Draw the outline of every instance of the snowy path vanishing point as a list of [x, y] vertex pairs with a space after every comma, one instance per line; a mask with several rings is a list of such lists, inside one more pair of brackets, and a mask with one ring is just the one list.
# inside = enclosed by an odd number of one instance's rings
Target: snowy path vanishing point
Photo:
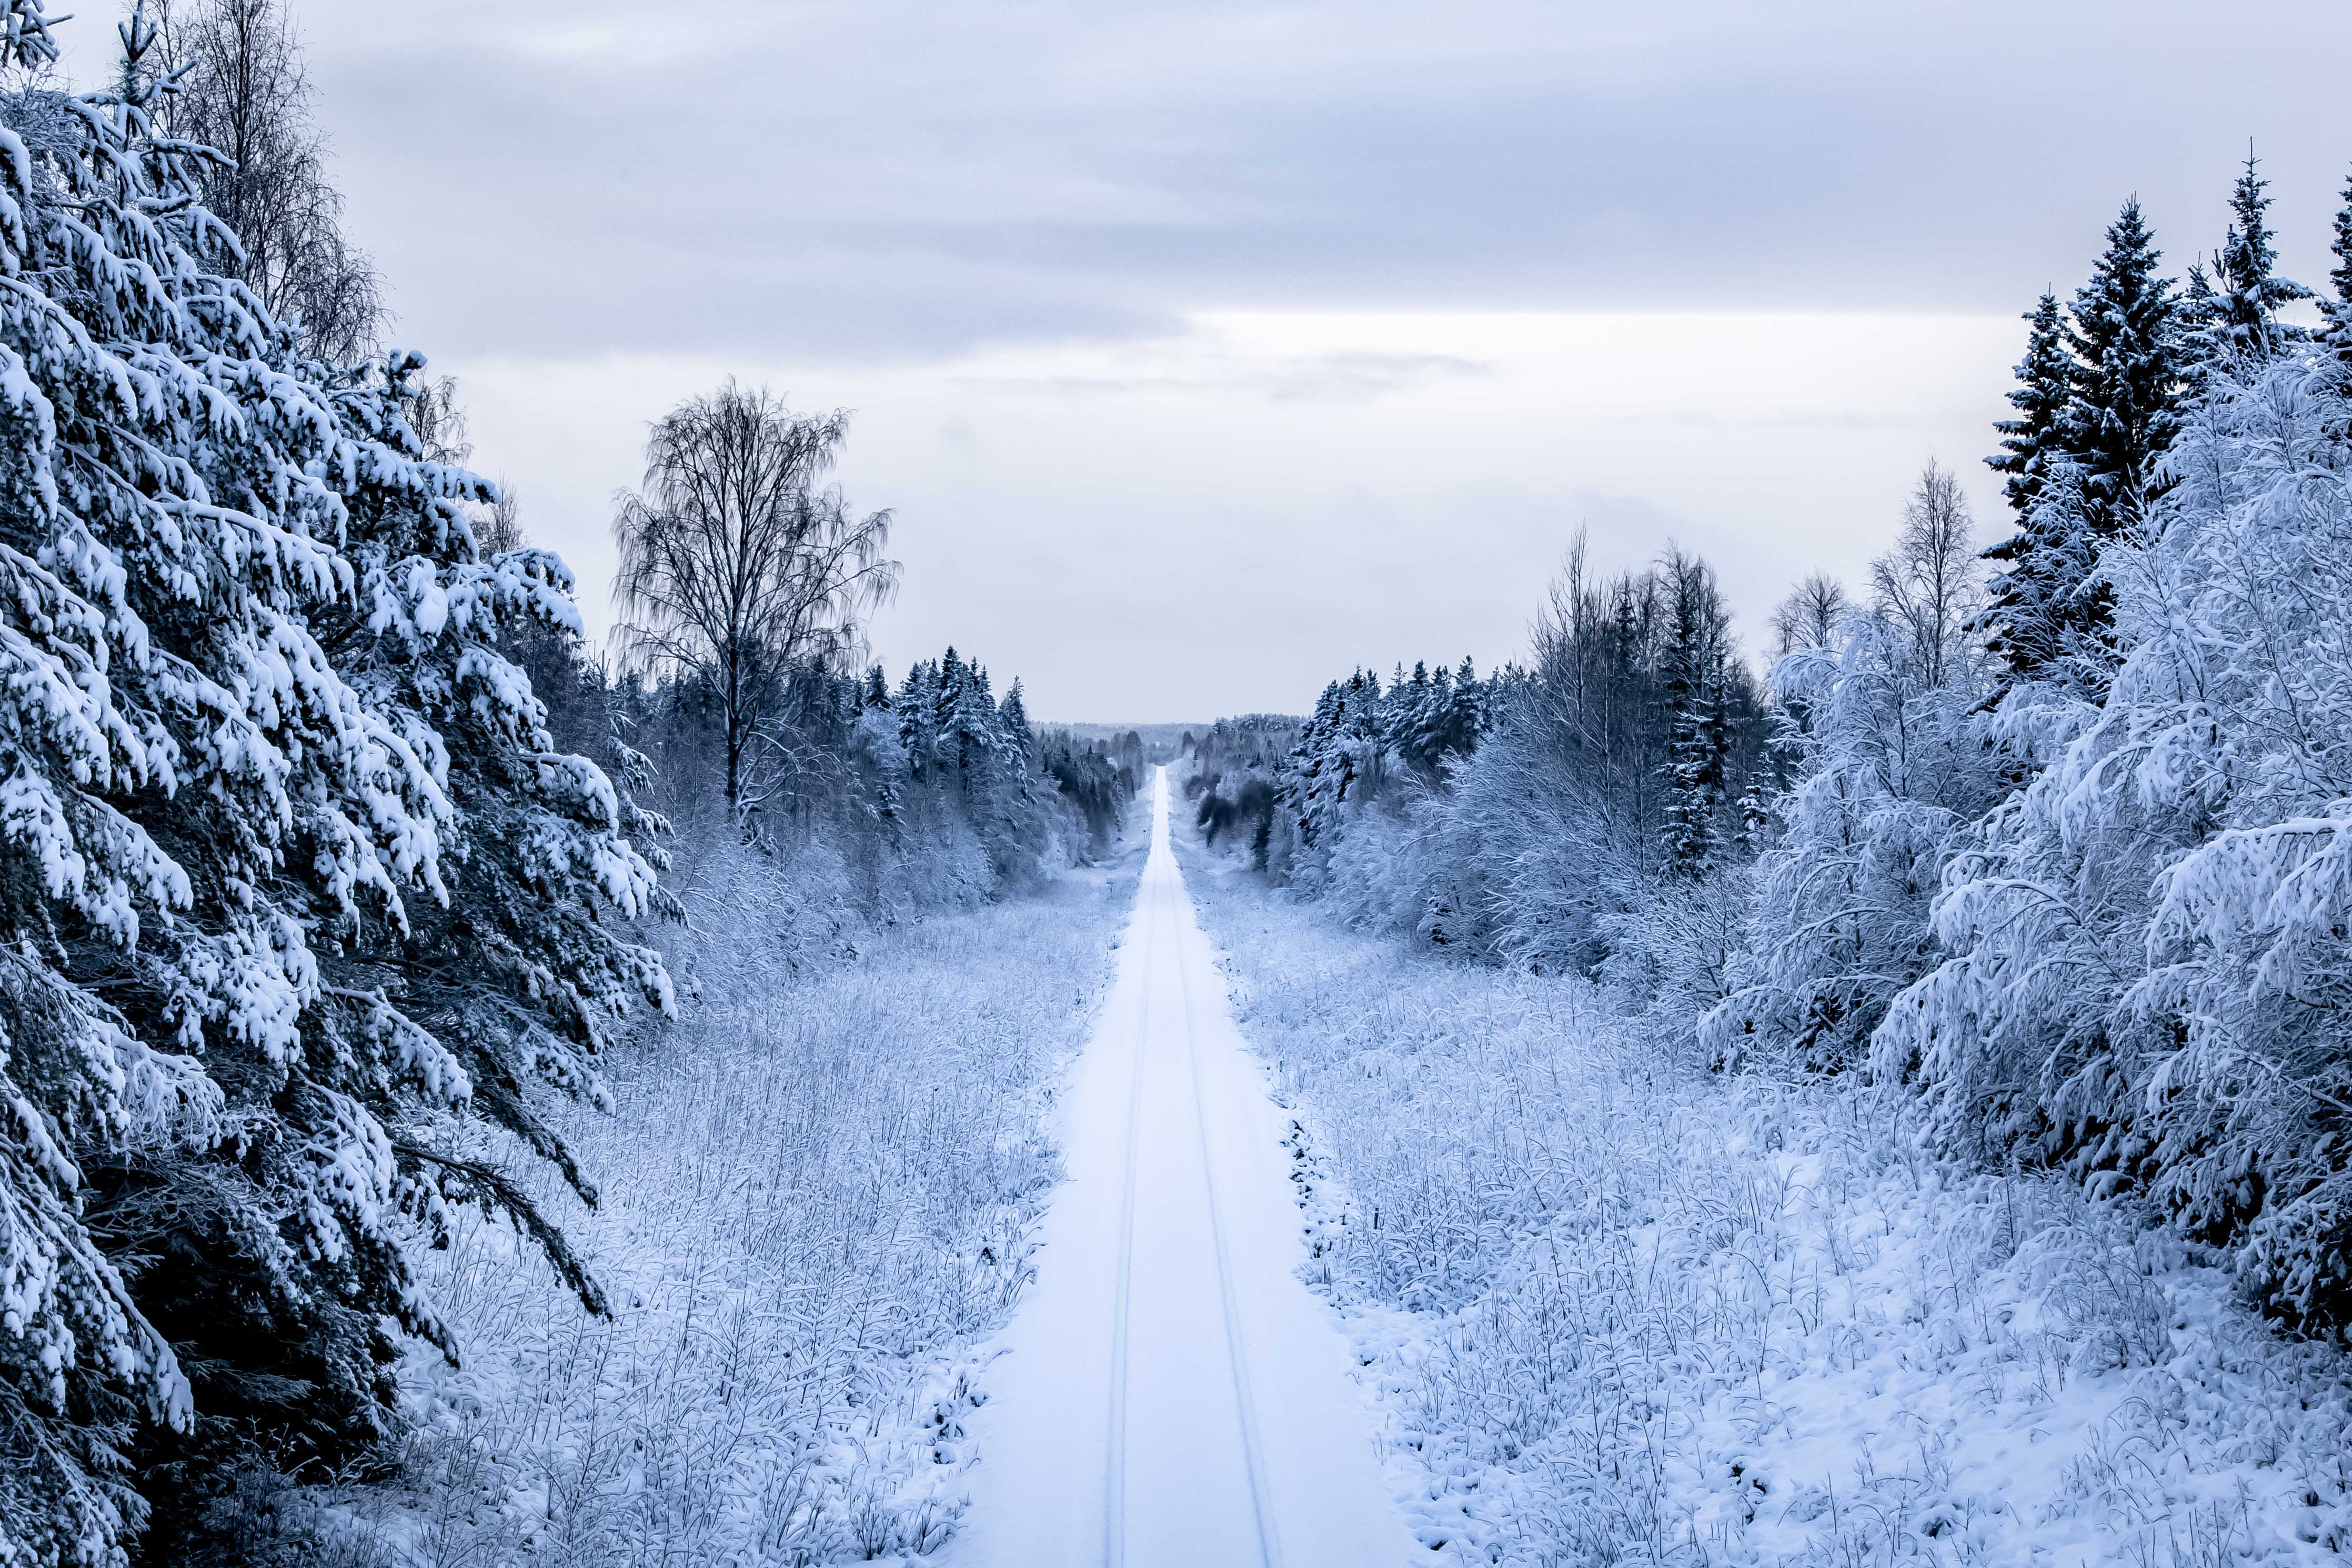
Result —
[[1152, 841], [1112, 994], [1076, 1071], [1065, 1132], [1068, 1177], [1045, 1220], [1036, 1285], [1003, 1334], [987, 1405], [971, 1418], [982, 1460], [971, 1476], [972, 1505], [945, 1556], [961, 1568], [1049, 1568], [1059, 1563], [1206, 1568], [1380, 1568], [1412, 1559], [1414, 1542], [1383, 1484], [1350, 1354], [1331, 1313], [1293, 1272], [1305, 1257], [1280, 1140], [1286, 1127], [1246, 1054], [1168, 840], [1169, 791], [1164, 769], [1154, 782]]

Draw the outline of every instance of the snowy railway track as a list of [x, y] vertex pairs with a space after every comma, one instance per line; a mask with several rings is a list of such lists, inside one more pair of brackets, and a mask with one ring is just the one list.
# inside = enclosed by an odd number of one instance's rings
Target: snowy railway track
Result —
[[1262, 1568], [1281, 1568], [1282, 1561], [1265, 1460], [1265, 1445], [1248, 1372], [1247, 1343], [1236, 1300], [1234, 1269], [1218, 1198], [1218, 1167], [1208, 1127], [1190, 977], [1185, 965], [1179, 964], [1178, 971], [1187, 1062], [1227, 1350]]
[[1035, 1288], [1016, 1315], [972, 1434], [982, 1458], [964, 1529], [947, 1549], [950, 1564], [1032, 1568], [1373, 1568], [1421, 1560], [1381, 1480], [1345, 1340], [1295, 1272], [1303, 1256], [1280, 1141], [1285, 1127], [1242, 1043], [1169, 842], [1165, 775], [1154, 792], [1154, 832], [1114, 991], [1075, 1077], [1067, 1104], [1066, 1182], [1045, 1219]]
[[1126, 1568], [1125, 1533], [1129, 1364], [1133, 1267], [1145, 1057], [1149, 1042], [1153, 949], [1160, 922], [1147, 914], [1137, 922], [1142, 927], [1142, 989], [1138, 1010], [1127, 1119], [1117, 1272], [1115, 1280], [1105, 1478], [1104, 1559], [1107, 1568]]

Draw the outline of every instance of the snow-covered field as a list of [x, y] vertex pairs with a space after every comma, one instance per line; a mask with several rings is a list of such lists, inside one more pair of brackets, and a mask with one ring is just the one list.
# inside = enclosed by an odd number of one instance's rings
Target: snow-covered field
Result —
[[1295, 1110], [1295, 1172], [1318, 1252], [1313, 1281], [1349, 1312], [1388, 1421], [1392, 1473], [1436, 1562], [1549, 1564], [1634, 1563], [2200, 1564], [2340, 1561], [2352, 1548], [2352, 1377], [2339, 1354], [2284, 1342], [2232, 1302], [2225, 1278], [2067, 1185], [2029, 1176], [1969, 1176], [1918, 1154], [1896, 1108], [1844, 1088], [1793, 1089], [1706, 1073], [1629, 1038], [1583, 984], [1459, 964], [1341, 929], [1319, 910], [1282, 900], [1192, 845], [1184, 862], [1204, 925], [1222, 948], [1242, 1026]]
[[613, 1065], [617, 1117], [579, 1108], [565, 1127], [604, 1194], [598, 1212], [540, 1186], [592, 1262], [614, 1305], [611, 1321], [596, 1321], [500, 1224], [470, 1223], [428, 1267], [467, 1350], [462, 1372], [421, 1351], [403, 1369], [417, 1433], [400, 1485], [341, 1493], [346, 1547], [353, 1560], [405, 1565], [816, 1563], [914, 1555], [949, 1534], [964, 1489], [962, 1418], [977, 1396], [974, 1345], [1000, 1325], [1028, 1279], [1035, 1224], [1059, 1166], [1046, 1131], [1060, 1069], [1084, 1037], [1109, 978], [1114, 938], [1131, 910], [1139, 849], [1111, 873], [1078, 872], [1048, 893], [862, 938], [856, 961], [776, 962], [772, 911], [704, 900], [696, 913], [704, 936], [674, 955], [673, 969], [697, 986], [679, 1027]]

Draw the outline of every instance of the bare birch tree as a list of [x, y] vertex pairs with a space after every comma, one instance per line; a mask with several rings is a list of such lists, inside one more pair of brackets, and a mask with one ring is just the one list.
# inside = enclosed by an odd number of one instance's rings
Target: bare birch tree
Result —
[[1928, 689], [1943, 687], [1953, 674], [1973, 623], [1980, 590], [1970, 510], [1955, 476], [1931, 459], [1921, 474], [1907, 504], [1895, 549], [1872, 563], [1872, 583], [1877, 611], [1904, 629], [1917, 664], [1919, 683]]
[[885, 557], [892, 518], [888, 510], [856, 515], [836, 487], [824, 483], [847, 431], [847, 413], [798, 414], [765, 389], [745, 390], [731, 381], [715, 394], [685, 403], [652, 427], [643, 490], [620, 492], [614, 528], [621, 560], [614, 593], [626, 621], [617, 633], [623, 652], [640, 664], [707, 678], [721, 713], [726, 801], [740, 818], [757, 805], [756, 791], [747, 791], [747, 767], [757, 751], [773, 746], [793, 670], [813, 665], [845, 669], [863, 647], [864, 616], [895, 595], [900, 564]]
[[297, 34], [278, 0], [167, 0], [154, 7], [165, 74], [177, 77], [177, 89], [164, 100], [165, 129], [175, 138], [210, 145], [232, 161], [226, 165], [206, 165], [196, 178], [203, 203], [236, 234], [242, 255], [213, 262], [242, 281], [282, 321], [295, 321], [308, 350], [331, 363], [350, 363], [369, 353], [385, 320], [381, 284], [372, 262], [341, 231], [344, 200], [327, 176], [327, 141], [312, 118], [313, 91]]
[[1784, 658], [1793, 653], [1824, 650], [1835, 647], [1843, 623], [1851, 607], [1845, 588], [1834, 576], [1816, 570], [1799, 582], [1777, 607], [1771, 620], [1777, 657]]

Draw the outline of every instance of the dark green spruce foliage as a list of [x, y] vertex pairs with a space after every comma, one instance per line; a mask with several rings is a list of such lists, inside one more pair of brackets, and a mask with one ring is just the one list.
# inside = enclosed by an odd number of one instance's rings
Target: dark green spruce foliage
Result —
[[2186, 344], [2190, 373], [2200, 380], [2208, 367], [2222, 363], [2242, 364], [2293, 348], [2309, 336], [2303, 329], [2278, 320], [2281, 308], [2314, 297], [2308, 288], [2278, 275], [2275, 244], [2268, 218], [2269, 198], [2251, 150], [2231, 195], [2232, 220], [2215, 260], [2210, 282], [2200, 267], [2193, 270], [2189, 297], [2182, 314], [2192, 331]]
[[[2074, 392], [2074, 363], [2067, 346], [2065, 317], [2055, 293], [2045, 291], [2025, 319], [2030, 324], [2026, 355], [2014, 369], [2018, 385], [2007, 395], [2018, 416], [1996, 423], [2001, 451], [1985, 459], [1988, 466], [2004, 476], [2003, 493], [2011, 507], [2023, 517], [2041, 492], [2042, 477], [2051, 456], [2063, 451], [2065, 422]], [[1989, 559], [2011, 559], [2010, 545], [1998, 545], [1984, 552]]]
[[1674, 552], [1664, 565], [1669, 622], [1660, 668], [1661, 690], [1667, 709], [1668, 752], [1664, 802], [1664, 859], [1670, 871], [1692, 878], [1703, 877], [1724, 847], [1733, 740], [1730, 710], [1728, 621], [1714, 575], [1703, 562]]
[[2015, 533], [1985, 550], [1984, 558], [2001, 563], [1990, 580], [1984, 623], [1987, 644], [2018, 677], [2033, 674], [2044, 659], [2035, 632], [2043, 619], [2040, 610], [2049, 593], [2054, 562], [2035, 527], [2034, 513], [2053, 462], [2068, 461], [2066, 441], [2076, 366], [2068, 344], [2065, 315], [2054, 293], [2046, 290], [2025, 318], [2031, 325], [2025, 356], [2014, 369], [2018, 384], [2008, 395], [2017, 416], [1996, 423], [2001, 450], [1985, 462], [2004, 476], [2003, 494], [2020, 519]]
[[2075, 296], [2068, 343], [2080, 365], [2066, 417], [2065, 445], [2083, 465], [2086, 521], [2100, 539], [2111, 538], [2142, 514], [2155, 489], [2154, 466], [2179, 426], [2183, 363], [2179, 303], [2174, 282], [2156, 271], [2160, 254], [2133, 197], [2107, 230], [2107, 246], [2088, 282]]
[[2347, 176], [2342, 194], [2342, 205], [2335, 217], [2331, 250], [2337, 261], [2327, 276], [2333, 297], [2322, 297], [2319, 305], [2325, 323], [2319, 335], [2324, 345], [2352, 373], [2352, 174]]
[[[2106, 231], [2106, 247], [2090, 279], [2075, 295], [2063, 338], [2069, 396], [2056, 422], [2032, 435], [2031, 453], [2011, 447], [1993, 464], [2011, 476], [2011, 500], [2022, 512], [2019, 531], [1991, 552], [2003, 567], [1988, 584], [1987, 640], [2003, 658], [2011, 682], [2063, 674], [2095, 689], [2116, 660], [2105, 632], [2111, 618], [2110, 595], [2092, 579], [2102, 548], [2139, 519], [2157, 491], [2157, 463], [2177, 431], [2187, 390], [2183, 308], [2173, 282], [2157, 273], [2159, 253], [2134, 197]], [[2002, 422], [2003, 434], [2022, 444], [2027, 433], [2010, 429], [2039, 418], [2059, 373], [2060, 351], [2041, 337], [2050, 312], [2037, 307], [2027, 360], [2020, 365], [2019, 420]]]
[[[142, 1532], [159, 1561], [190, 1561], [207, 1490], [254, 1445], [286, 1463], [348, 1461], [399, 1426], [391, 1370], [404, 1334], [457, 1350], [411, 1255], [466, 1202], [509, 1213], [593, 1311], [598, 1286], [517, 1184], [514, 1164], [545, 1162], [590, 1203], [595, 1188], [539, 1109], [551, 1091], [601, 1095], [595, 1058], [630, 1006], [669, 999], [658, 956], [628, 940], [628, 921], [665, 906], [641, 843], [652, 826], [593, 761], [561, 751], [513, 648], [527, 626], [576, 633], [570, 573], [544, 551], [481, 549], [471, 521], [497, 493], [479, 478], [427, 458], [410, 421], [422, 359], [400, 353], [371, 364], [324, 363], [233, 274], [233, 242], [196, 194], [217, 154], [155, 133], [154, 25], [134, 11], [113, 89], [75, 97], [35, 85], [0, 97], [0, 1099], [14, 1110], [0, 1142], [0, 1273], [10, 1281], [0, 1358], [0, 1562], [119, 1564]], [[38, 68], [56, 58], [37, 0], [5, 0], [8, 64]]]

